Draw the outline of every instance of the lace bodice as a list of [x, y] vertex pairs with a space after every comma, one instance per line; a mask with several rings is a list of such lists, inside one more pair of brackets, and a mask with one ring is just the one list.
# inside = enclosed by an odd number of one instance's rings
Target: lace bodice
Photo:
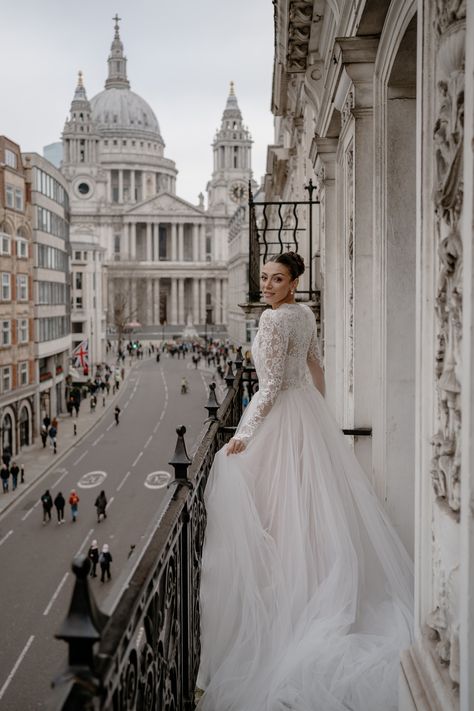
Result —
[[292, 388], [304, 387], [311, 383], [307, 365], [312, 361], [321, 362], [317, 339], [317, 330], [314, 315], [308, 306], [300, 304], [284, 304], [276, 309], [267, 309], [262, 315], [252, 349], [252, 353], [259, 381], [259, 389], [252, 401], [248, 416], [244, 417], [235, 437], [247, 443], [272, 407], [280, 391]]

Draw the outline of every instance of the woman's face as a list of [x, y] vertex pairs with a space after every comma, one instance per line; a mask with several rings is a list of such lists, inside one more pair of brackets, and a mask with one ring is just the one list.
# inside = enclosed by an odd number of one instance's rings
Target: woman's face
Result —
[[297, 280], [292, 280], [291, 275], [287, 267], [283, 264], [269, 261], [262, 268], [260, 279], [260, 284], [265, 302], [275, 308], [282, 303], [293, 301], [293, 294], [290, 292], [295, 289]]

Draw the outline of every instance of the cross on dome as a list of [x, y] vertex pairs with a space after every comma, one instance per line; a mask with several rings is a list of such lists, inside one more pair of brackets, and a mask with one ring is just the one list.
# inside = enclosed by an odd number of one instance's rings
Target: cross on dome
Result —
[[116, 15], [112, 18], [115, 22], [115, 27], [114, 25], [115, 33], [115, 37], [118, 38], [119, 38], [119, 22], [123, 19], [118, 16], [118, 13], [116, 13]]

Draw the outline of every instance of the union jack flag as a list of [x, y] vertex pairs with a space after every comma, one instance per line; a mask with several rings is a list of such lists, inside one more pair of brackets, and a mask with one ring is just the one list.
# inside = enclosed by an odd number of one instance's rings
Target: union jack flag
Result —
[[88, 339], [84, 339], [72, 352], [73, 362], [74, 366], [77, 367], [88, 368], [89, 362], [88, 343]]

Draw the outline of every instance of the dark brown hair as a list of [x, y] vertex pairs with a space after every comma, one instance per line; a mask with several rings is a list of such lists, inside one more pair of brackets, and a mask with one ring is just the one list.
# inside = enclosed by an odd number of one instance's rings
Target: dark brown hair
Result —
[[280, 254], [272, 256], [267, 259], [267, 262], [274, 262], [283, 264], [287, 268], [290, 273], [292, 281], [304, 273], [305, 267], [303, 258], [297, 252], [288, 251]]

